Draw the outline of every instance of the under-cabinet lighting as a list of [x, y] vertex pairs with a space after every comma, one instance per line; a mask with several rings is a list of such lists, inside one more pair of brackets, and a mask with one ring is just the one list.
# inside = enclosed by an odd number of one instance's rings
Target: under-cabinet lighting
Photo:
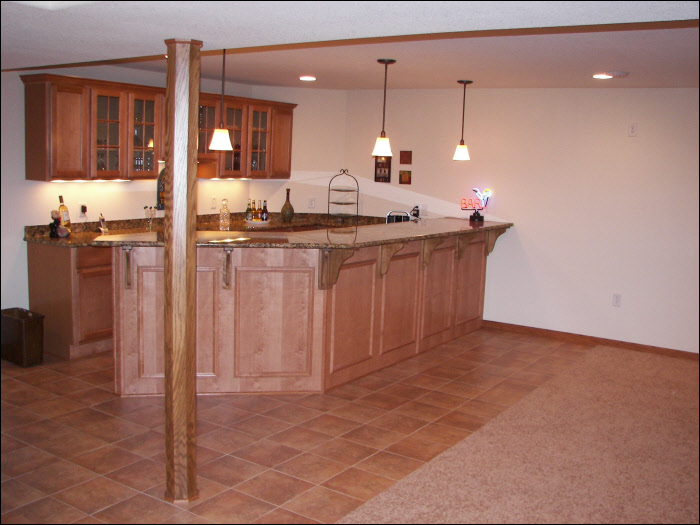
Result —
[[300, 76], [299, 79], [301, 81], [307, 82], [311, 82], [316, 81], [316, 77], [311, 75], [302, 75], [304, 76]]
[[629, 72], [619, 71], [604, 71], [606, 72], [601, 72], [593, 74], [593, 78], [597, 79], [606, 80], [616, 78], [623, 78], [628, 76]]

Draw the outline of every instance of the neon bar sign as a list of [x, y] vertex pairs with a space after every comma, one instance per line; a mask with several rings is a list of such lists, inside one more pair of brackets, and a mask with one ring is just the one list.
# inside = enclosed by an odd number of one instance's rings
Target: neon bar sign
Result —
[[486, 189], [482, 192], [477, 188], [472, 188], [476, 195], [476, 198], [471, 198], [467, 199], [466, 197], [461, 199], [461, 209], [464, 210], [475, 211], [470, 217], [470, 221], [479, 222], [484, 222], [484, 217], [478, 212], [487, 206], [489, 200], [493, 193], [491, 189]]

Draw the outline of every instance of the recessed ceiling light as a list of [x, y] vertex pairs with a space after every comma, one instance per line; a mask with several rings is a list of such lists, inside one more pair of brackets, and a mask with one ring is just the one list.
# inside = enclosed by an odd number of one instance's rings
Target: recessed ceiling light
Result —
[[314, 76], [308, 75], [304, 75], [299, 77], [299, 80], [307, 82], [311, 82], [316, 81], [316, 77]]
[[593, 78], [600, 79], [625, 78], [624, 77], [628, 76], [629, 72], [619, 71], [606, 71], [604, 72], [600, 72], [593, 75]]

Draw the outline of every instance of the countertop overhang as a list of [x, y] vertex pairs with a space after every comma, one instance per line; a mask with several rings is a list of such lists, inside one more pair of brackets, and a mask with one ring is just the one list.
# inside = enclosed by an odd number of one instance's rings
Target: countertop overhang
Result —
[[[406, 222], [334, 228], [297, 232], [259, 231], [196, 231], [198, 247], [220, 247], [225, 246], [267, 248], [340, 249], [352, 249], [400, 242], [404, 242], [497, 230], [504, 231], [514, 223], [486, 221], [478, 224], [465, 219], [443, 218]], [[95, 237], [89, 245], [96, 246], [164, 246], [163, 232], [115, 232]]]

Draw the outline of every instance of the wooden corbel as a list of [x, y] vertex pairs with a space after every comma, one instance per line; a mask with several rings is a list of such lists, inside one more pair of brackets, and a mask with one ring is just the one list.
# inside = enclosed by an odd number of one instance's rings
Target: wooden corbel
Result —
[[324, 290], [332, 288], [336, 283], [338, 278], [340, 269], [343, 263], [354, 254], [354, 249], [348, 249], [334, 248], [332, 249], [325, 249], [319, 250], [319, 289]]
[[429, 239], [425, 239], [422, 241], [421, 254], [421, 267], [426, 268], [430, 263], [431, 258], [434, 251], [444, 240], [444, 238], [431, 238]]
[[390, 244], [384, 244], [379, 247], [378, 258], [378, 269], [380, 278], [384, 276], [388, 271], [389, 265], [391, 260], [395, 253], [403, 249], [404, 245], [403, 243], [394, 243]]
[[495, 246], [496, 241], [499, 236], [506, 232], [505, 227], [504, 229], [490, 230], [487, 231], [486, 248], [486, 255], [489, 255], [493, 250]]
[[455, 256], [456, 260], [461, 260], [465, 249], [469, 244], [480, 242], [484, 240], [482, 235], [466, 234], [458, 235], [456, 241], [456, 247]]

